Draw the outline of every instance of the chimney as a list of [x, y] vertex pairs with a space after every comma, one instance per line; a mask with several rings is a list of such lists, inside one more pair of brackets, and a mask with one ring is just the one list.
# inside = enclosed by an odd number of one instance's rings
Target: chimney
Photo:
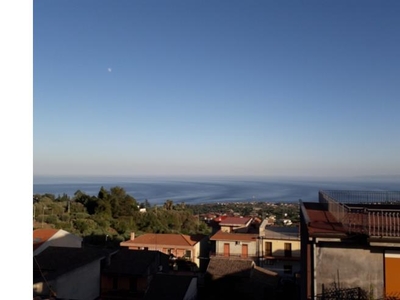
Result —
[[131, 232], [131, 235], [130, 240], [134, 240], [135, 238], [135, 233], [133, 232]]

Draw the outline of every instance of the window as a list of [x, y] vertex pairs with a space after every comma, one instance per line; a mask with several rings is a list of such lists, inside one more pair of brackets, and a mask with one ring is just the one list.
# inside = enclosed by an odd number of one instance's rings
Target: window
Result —
[[292, 274], [292, 265], [284, 265], [284, 274]]
[[191, 250], [186, 250], [185, 253], [185, 257], [187, 258], [191, 258]]
[[272, 242], [265, 242], [265, 256], [272, 256]]
[[287, 257], [291, 257], [292, 255], [291, 243], [285, 243], [284, 246], [284, 256]]

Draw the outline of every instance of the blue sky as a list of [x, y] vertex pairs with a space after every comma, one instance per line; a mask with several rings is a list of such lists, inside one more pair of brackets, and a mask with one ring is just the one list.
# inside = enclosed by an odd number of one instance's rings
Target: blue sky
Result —
[[70, 0], [35, 0], [33, 6], [33, 176], [146, 176], [150, 175], [173, 176], [227, 175], [252, 176], [338, 176], [393, 175], [400, 174], [400, 1], [266, 1], [204, 0], [200, 1]]

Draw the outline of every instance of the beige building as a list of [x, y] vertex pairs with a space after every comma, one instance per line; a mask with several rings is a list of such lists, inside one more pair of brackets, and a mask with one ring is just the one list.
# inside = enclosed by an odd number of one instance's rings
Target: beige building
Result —
[[135, 233], [132, 231], [130, 240], [120, 243], [120, 246], [127, 247], [132, 250], [157, 250], [168, 255], [172, 255], [177, 258], [183, 258], [193, 262], [200, 268], [200, 257], [206, 256], [207, 238], [205, 235], [192, 235], [192, 236], [180, 234], [160, 234], [150, 233], [135, 237]]
[[400, 279], [399, 275], [400, 263], [400, 191], [351, 191], [329, 190], [327, 191], [319, 191], [319, 202], [300, 202], [301, 232], [302, 270], [301, 279], [302, 283], [301, 292], [301, 299], [329, 298], [334, 293], [338, 298], [353, 293], [368, 295], [371, 299], [399, 299], [400, 291]]
[[258, 241], [259, 253], [260, 259], [258, 264], [263, 267], [278, 273], [283, 276], [291, 276], [300, 272], [300, 256], [301, 248], [299, 228], [295, 227], [272, 227], [265, 224], [269, 221], [265, 220], [260, 226]]
[[256, 262], [257, 258], [257, 234], [243, 233], [234, 233], [224, 232], [220, 230], [209, 239], [215, 242], [215, 256], [236, 257], [245, 258], [249, 258]]

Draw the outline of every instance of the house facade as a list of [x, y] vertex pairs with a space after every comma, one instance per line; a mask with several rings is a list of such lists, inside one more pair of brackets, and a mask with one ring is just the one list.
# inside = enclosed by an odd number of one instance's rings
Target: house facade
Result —
[[33, 257], [33, 296], [39, 296], [47, 298], [54, 295], [58, 299], [97, 299], [100, 295], [100, 278], [102, 262], [107, 258], [108, 252], [100, 249], [61, 247], [48, 247], [39, 254]]
[[273, 227], [268, 225], [269, 220], [264, 220], [260, 227], [258, 239], [258, 249], [260, 258], [259, 261], [259, 265], [264, 268], [271, 270], [282, 276], [292, 276], [300, 272], [301, 263], [300, 262], [301, 256], [300, 235], [300, 231], [298, 227]]
[[200, 261], [201, 257], [205, 257], [207, 254], [207, 245], [208, 237], [204, 235], [192, 235], [192, 236], [180, 234], [160, 234], [150, 233], [135, 237], [135, 233], [132, 232], [130, 240], [120, 243], [120, 247], [126, 247], [132, 250], [150, 250], [159, 251], [168, 255], [171, 255], [177, 258], [183, 258], [194, 263], [200, 268]]
[[392, 299], [400, 299], [400, 279], [398, 272], [400, 265], [400, 192], [338, 191], [319, 191], [319, 202], [301, 203], [300, 215], [301, 219], [301, 244], [302, 266], [301, 281], [302, 279], [301, 299], [312, 299], [325, 296], [330, 292], [335, 292], [336, 294], [353, 292], [374, 299], [379, 299], [385, 297]]
[[159, 273], [169, 273], [168, 255], [162, 253], [158, 251], [151, 251], [129, 250], [125, 248], [119, 251], [111, 257], [101, 274], [101, 299], [107, 300], [120, 299], [120, 300], [127, 299], [143, 299], [147, 289], [155, 275]]
[[234, 233], [224, 232], [220, 230], [209, 239], [215, 243], [215, 252], [211, 254], [214, 256], [234, 257], [250, 259], [257, 262], [258, 256], [257, 247], [258, 245], [257, 240], [258, 234], [242, 233]]

